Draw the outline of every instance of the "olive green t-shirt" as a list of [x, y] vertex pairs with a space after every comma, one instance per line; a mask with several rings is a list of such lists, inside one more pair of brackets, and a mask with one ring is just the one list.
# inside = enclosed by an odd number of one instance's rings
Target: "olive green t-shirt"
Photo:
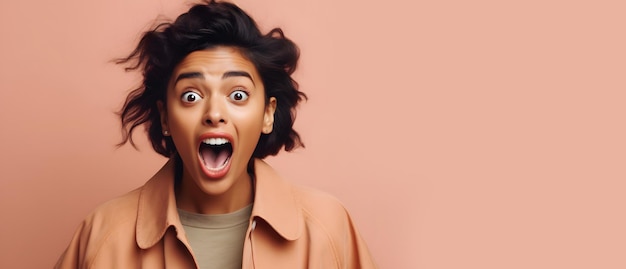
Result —
[[251, 204], [239, 210], [228, 214], [208, 215], [193, 213], [178, 209], [179, 216], [186, 233], [189, 242], [200, 269], [206, 269], [221, 268], [219, 269], [235, 268], [240, 269], [242, 265], [243, 246], [250, 216], [252, 211], [252, 204]]

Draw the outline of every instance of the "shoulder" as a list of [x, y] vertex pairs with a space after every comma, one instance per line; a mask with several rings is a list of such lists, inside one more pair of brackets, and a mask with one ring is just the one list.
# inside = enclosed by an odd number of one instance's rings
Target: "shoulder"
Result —
[[335, 197], [325, 192], [305, 187], [294, 187], [294, 192], [299, 199], [302, 209], [306, 232], [310, 245], [314, 252], [323, 253], [327, 253], [328, 250], [332, 251], [337, 267], [342, 268], [377, 268], [365, 243], [361, 237], [350, 215], [344, 205]]
[[91, 266], [93, 262], [99, 255], [103, 249], [108, 249], [115, 248], [124, 249], [133, 244], [137, 213], [137, 207], [140, 189], [137, 189], [122, 196], [115, 198], [104, 203], [95, 208], [82, 222], [76, 231], [69, 245], [57, 262], [55, 268], [86, 268]]
[[84, 222], [90, 226], [97, 228], [98, 231], [104, 231], [114, 229], [134, 223], [136, 221], [138, 204], [141, 187], [123, 195], [110, 200], [98, 206], [86, 217]]
[[358, 239], [358, 233], [355, 225], [348, 211], [342, 202], [334, 196], [326, 192], [307, 187], [294, 187], [294, 192], [299, 201], [306, 229], [313, 239], [320, 240], [325, 237], [334, 248], [341, 252], [343, 247], [347, 247], [346, 243]]
[[320, 244], [320, 246], [333, 250], [335, 254], [343, 252], [345, 248], [351, 244], [345, 244], [352, 240], [352, 234], [355, 229], [353, 225], [348, 212], [342, 203], [335, 197], [325, 192], [305, 187], [295, 187], [294, 190], [301, 206], [302, 214], [305, 226], [305, 230], [312, 244]]
[[321, 225], [333, 227], [339, 227], [345, 225], [349, 220], [349, 214], [345, 207], [337, 198], [330, 194], [322, 191], [307, 187], [298, 186], [294, 186], [294, 193], [302, 206], [303, 214], [306, 218], [312, 218]]
[[96, 247], [95, 252], [112, 238], [134, 238], [135, 227], [137, 219], [137, 212], [140, 189], [136, 189], [126, 194], [108, 201], [95, 208], [84, 220], [80, 228], [81, 238], [89, 238], [89, 247]]

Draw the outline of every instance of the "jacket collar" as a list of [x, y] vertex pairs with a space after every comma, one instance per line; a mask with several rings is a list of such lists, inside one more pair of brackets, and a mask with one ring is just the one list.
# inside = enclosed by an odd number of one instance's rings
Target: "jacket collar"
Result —
[[[162, 239], [166, 231], [170, 226], [174, 226], [179, 236], [184, 229], [180, 221], [177, 210], [174, 189], [174, 159], [170, 159], [142, 188], [139, 198], [136, 229], [136, 238], [138, 246], [143, 249], [150, 248]], [[267, 163], [259, 159], [254, 159], [255, 181], [255, 199], [251, 219], [257, 217], [262, 219], [266, 222], [281, 236], [287, 240], [294, 240], [300, 237], [303, 229], [303, 221], [302, 213], [299, 209], [299, 202], [294, 195], [292, 186], [282, 179], [278, 175]]]

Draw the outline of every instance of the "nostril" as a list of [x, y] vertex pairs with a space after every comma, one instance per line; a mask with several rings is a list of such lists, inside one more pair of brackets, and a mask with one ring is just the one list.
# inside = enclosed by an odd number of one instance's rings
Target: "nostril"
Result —
[[206, 119], [205, 122], [207, 124], [223, 123], [227, 122], [224, 120], [226, 119], [220, 119], [216, 122], [210, 119]]

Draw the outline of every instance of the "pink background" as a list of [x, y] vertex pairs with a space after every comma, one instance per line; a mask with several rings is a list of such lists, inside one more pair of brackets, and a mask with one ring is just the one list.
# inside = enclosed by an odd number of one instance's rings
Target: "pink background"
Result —
[[[287, 178], [299, 184], [313, 186], [334, 194], [347, 206], [381, 268], [626, 268], [626, 125], [626, 21], [624, 1], [472, 1], [335, 1], [241, 0], [236, 2], [255, 17], [264, 30], [279, 25], [302, 48], [302, 60], [296, 77], [311, 100], [301, 108], [296, 124], [308, 148], [268, 160]], [[128, 90], [139, 82], [137, 74], [127, 74], [108, 60], [125, 55], [159, 13], [171, 17], [186, 9], [188, 5], [174, 0], [99, 1], [58, 0], [54, 1], [1, 1], [0, 6], [0, 172], [0, 268], [50, 268], [62, 252], [82, 218], [97, 205], [141, 185], [165, 162], [141, 140], [139, 153], [130, 147], [114, 148], [120, 137], [118, 121], [113, 112], [119, 109]]]

